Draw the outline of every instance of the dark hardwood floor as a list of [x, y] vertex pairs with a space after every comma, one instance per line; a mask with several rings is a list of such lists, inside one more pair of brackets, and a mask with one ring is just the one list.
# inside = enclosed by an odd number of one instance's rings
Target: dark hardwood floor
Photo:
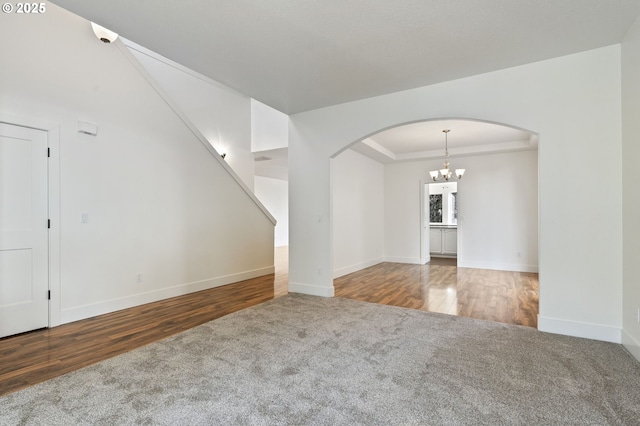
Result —
[[75, 322], [48, 329], [39, 330], [0, 339], [0, 395], [9, 393], [140, 347], [236, 311], [273, 299], [275, 274], [270, 275], [160, 301]]
[[[9, 393], [140, 347], [236, 311], [287, 294], [288, 276], [288, 251], [285, 247], [275, 249], [275, 274], [148, 304], [48, 329], [40, 330], [0, 339], [0, 395]], [[456, 268], [454, 259], [433, 259], [429, 265], [415, 265], [383, 263], [334, 280], [336, 296], [372, 302], [535, 327], [538, 309], [538, 283], [537, 274]]]

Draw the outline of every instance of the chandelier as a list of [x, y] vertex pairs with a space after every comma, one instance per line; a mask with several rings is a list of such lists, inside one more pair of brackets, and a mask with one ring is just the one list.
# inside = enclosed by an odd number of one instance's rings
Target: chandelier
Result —
[[450, 132], [449, 128], [441, 131], [445, 134], [445, 160], [443, 164], [445, 168], [438, 170], [429, 172], [431, 177], [433, 181], [448, 181], [454, 177], [457, 179], [461, 179], [465, 172], [465, 169], [455, 169], [454, 173], [450, 172], [448, 159], [449, 155], [448, 148], [448, 133]]

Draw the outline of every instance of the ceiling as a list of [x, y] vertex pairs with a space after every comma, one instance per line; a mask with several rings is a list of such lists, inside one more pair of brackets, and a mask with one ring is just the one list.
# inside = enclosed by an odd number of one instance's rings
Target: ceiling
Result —
[[[145, 1], [113, 0], [107, 1], [53, 0], [68, 10], [117, 32], [132, 41], [287, 114], [295, 113], [515, 66], [619, 43], [640, 13], [640, 0], [268, 0], [237, 0]], [[444, 128], [449, 128], [449, 151], [452, 156], [537, 149], [537, 136], [522, 130], [478, 121], [442, 120], [411, 124], [384, 131], [352, 146], [353, 150], [383, 163], [444, 157]], [[255, 175], [287, 179], [287, 149], [255, 153]]]
[[405, 125], [387, 130], [374, 135], [352, 146], [353, 150], [383, 163], [402, 161], [411, 161], [435, 158], [443, 158], [445, 150], [445, 138], [444, 129], [451, 130], [446, 137], [450, 157], [502, 152], [511, 152], [537, 149], [538, 136], [527, 131], [511, 127], [479, 121], [451, 119], [421, 122]]
[[254, 152], [254, 175], [259, 176], [282, 180], [288, 180], [288, 148], [282, 148], [278, 149], [268, 150], [258, 152]]
[[304, 0], [232, 0], [150, 1], [112, 0], [108, 1], [54, 0], [56, 4], [112, 30], [132, 41], [285, 113], [290, 114], [496, 70], [619, 43], [640, 13], [640, 0]]

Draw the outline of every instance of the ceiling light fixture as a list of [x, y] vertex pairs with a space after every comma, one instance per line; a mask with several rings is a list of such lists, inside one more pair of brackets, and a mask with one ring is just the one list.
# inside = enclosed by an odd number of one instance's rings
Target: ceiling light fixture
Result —
[[433, 181], [449, 181], [453, 177], [461, 179], [465, 172], [465, 169], [455, 169], [455, 176], [449, 169], [449, 164], [448, 159], [449, 155], [448, 148], [448, 133], [450, 132], [449, 128], [441, 131], [445, 134], [445, 160], [443, 164], [445, 168], [438, 170], [429, 172], [431, 177]]
[[109, 43], [113, 42], [118, 38], [118, 34], [103, 27], [91, 21], [91, 25], [94, 33], [99, 40], [105, 43]]

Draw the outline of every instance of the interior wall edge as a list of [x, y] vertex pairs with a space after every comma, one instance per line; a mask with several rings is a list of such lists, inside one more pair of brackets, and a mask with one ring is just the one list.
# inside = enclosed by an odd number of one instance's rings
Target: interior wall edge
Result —
[[385, 256], [384, 258], [384, 262], [398, 263], [413, 264], [424, 264], [423, 260], [421, 258], [417, 257], [391, 257]]
[[483, 262], [464, 262], [464, 263], [459, 260], [458, 263], [458, 267], [470, 268], [477, 269], [483, 269], [503, 271], [508, 271], [530, 273], [538, 273], [539, 269], [538, 265], [526, 264], [499, 263]]
[[359, 271], [378, 264], [384, 261], [384, 257], [378, 257], [363, 262], [334, 270], [333, 277], [334, 279], [355, 272]]

